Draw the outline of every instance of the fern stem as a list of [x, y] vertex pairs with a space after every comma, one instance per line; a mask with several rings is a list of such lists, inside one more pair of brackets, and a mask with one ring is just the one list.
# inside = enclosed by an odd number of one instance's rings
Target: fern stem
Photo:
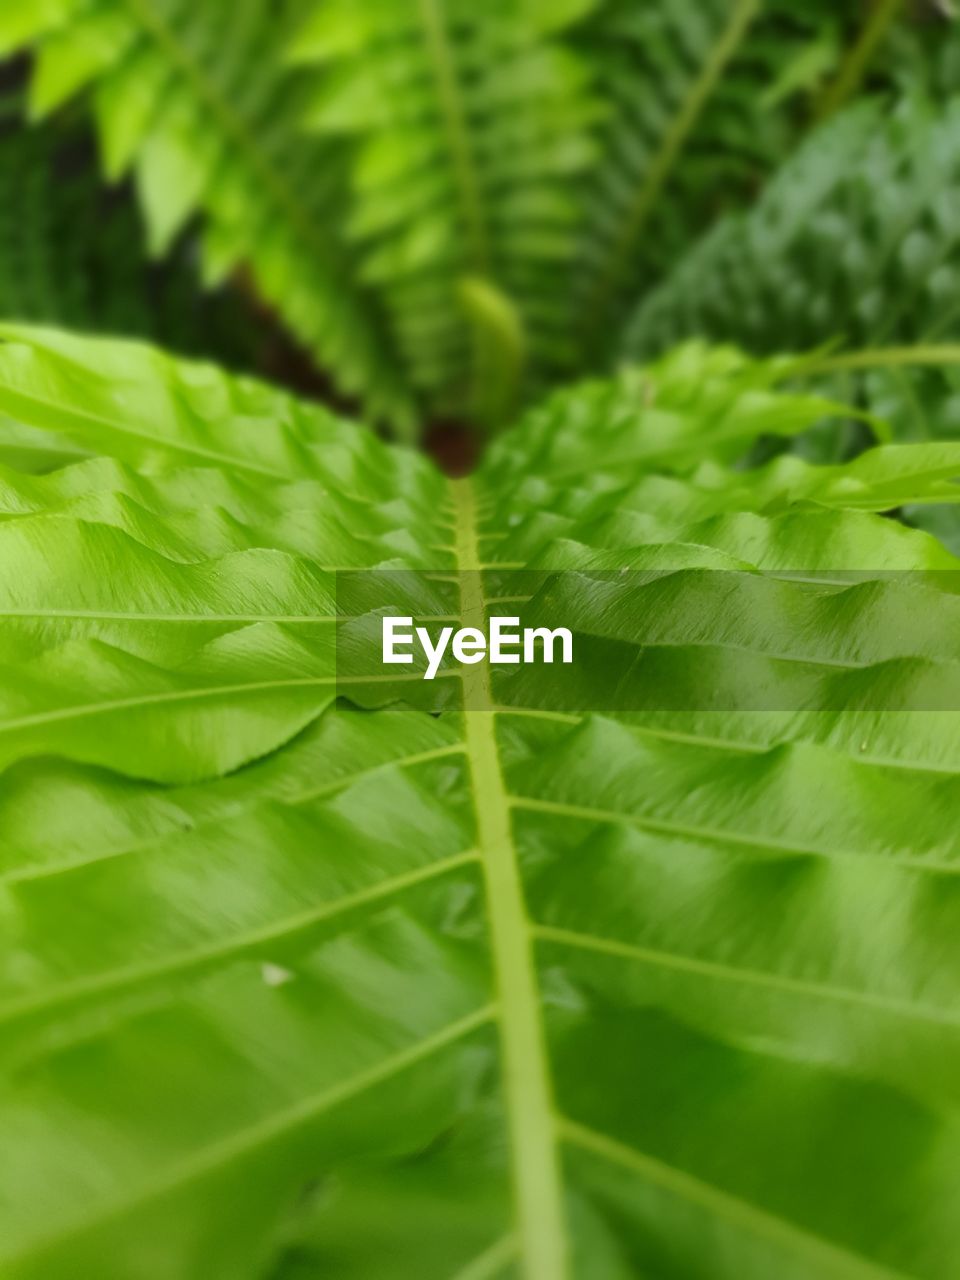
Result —
[[614, 243], [606, 267], [600, 272], [595, 290], [583, 313], [585, 331], [592, 332], [607, 310], [623, 273], [651, 213], [704, 107], [759, 11], [761, 0], [736, 0], [729, 21], [662, 141], [660, 149], [648, 169], [621, 230]]
[[831, 116], [850, 99], [857, 90], [884, 35], [900, 9], [902, 0], [876, 0], [869, 18], [856, 41], [849, 51], [837, 77], [824, 93], [816, 112], [816, 120], [820, 122]]
[[[483, 864], [490, 924], [492, 958], [499, 998], [499, 1021], [505, 1101], [517, 1211], [518, 1269], [524, 1280], [566, 1280], [570, 1270], [551, 1083], [533, 943], [513, 833], [510, 805], [500, 760], [488, 667], [485, 663], [465, 669], [463, 718], [467, 756], [474, 786], [478, 846]], [[461, 614], [464, 626], [486, 627], [487, 611], [477, 525], [475, 492], [469, 479], [451, 485], [457, 513], [457, 556], [461, 587]]]
[[803, 373], [817, 375], [827, 372], [865, 370], [875, 368], [885, 368], [954, 365], [960, 364], [960, 344], [932, 344], [922, 345], [866, 349], [818, 359], [804, 365]]
[[485, 273], [489, 270], [490, 258], [489, 244], [480, 186], [471, 146], [467, 119], [443, 12], [443, 0], [418, 0], [419, 12], [436, 81], [451, 160], [456, 174], [462, 212], [470, 246], [471, 263], [475, 270]]

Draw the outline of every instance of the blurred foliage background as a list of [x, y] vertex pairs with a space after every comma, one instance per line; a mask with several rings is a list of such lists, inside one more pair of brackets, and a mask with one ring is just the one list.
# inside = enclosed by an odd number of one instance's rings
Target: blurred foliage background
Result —
[[[370, 423], [412, 441], [444, 423], [496, 429], [549, 386], [652, 356], [692, 335], [761, 352], [831, 349], [818, 366], [824, 384], [917, 437], [960, 434], [960, 121], [960, 29], [946, 0], [383, 0], [18, 0], [0, 7], [0, 315], [90, 331], [144, 336], [175, 351], [204, 356], [362, 413]], [[856, 447], [862, 428], [807, 438], [807, 452], [833, 458]]]

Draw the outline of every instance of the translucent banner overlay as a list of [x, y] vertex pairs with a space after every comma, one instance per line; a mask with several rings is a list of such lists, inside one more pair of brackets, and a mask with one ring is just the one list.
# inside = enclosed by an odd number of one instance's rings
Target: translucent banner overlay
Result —
[[337, 573], [337, 693], [364, 707], [401, 702], [432, 712], [499, 707], [579, 714], [595, 711], [960, 711], [960, 572], [760, 572], [733, 569], [654, 569], [433, 573], [392, 569]]

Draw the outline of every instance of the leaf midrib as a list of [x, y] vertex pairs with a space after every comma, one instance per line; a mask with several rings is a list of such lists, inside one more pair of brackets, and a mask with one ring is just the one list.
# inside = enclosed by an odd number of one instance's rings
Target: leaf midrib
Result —
[[[495, 713], [487, 664], [462, 668], [464, 685], [464, 730], [466, 755], [473, 782], [479, 853], [484, 871], [493, 963], [497, 993], [502, 1065], [521, 1267], [528, 1280], [564, 1280], [568, 1273], [567, 1244], [554, 1108], [530, 922], [527, 915], [512, 828], [511, 803], [503, 778], [495, 732]], [[457, 515], [457, 558], [461, 579], [461, 614], [464, 625], [486, 630], [486, 611], [474, 494], [470, 480], [452, 482]]]

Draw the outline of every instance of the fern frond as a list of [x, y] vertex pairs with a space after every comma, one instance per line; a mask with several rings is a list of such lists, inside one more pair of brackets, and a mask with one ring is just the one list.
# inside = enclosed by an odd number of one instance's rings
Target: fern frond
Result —
[[601, 141], [602, 152], [586, 214], [575, 299], [581, 332], [597, 342], [608, 338], [610, 322], [675, 260], [710, 220], [729, 203], [740, 203], [774, 166], [805, 125], [806, 113], [798, 110], [840, 59], [840, 25], [830, 6], [785, 4], [780, 0], [663, 0], [638, 6], [623, 0], [606, 5], [590, 29], [593, 56], [602, 67], [610, 110]]
[[890, 69], [891, 78], [902, 93], [922, 92], [938, 102], [960, 91], [960, 17], [952, 0], [919, 0], [914, 13], [915, 21], [894, 23], [886, 33], [881, 59]]
[[[624, 350], [632, 357], [657, 351], [690, 334], [732, 342], [754, 352], [809, 349], [832, 338], [844, 347], [809, 367], [832, 394], [867, 408], [875, 417], [895, 424], [898, 439], [955, 438], [960, 430], [960, 170], [960, 97], [940, 109], [914, 95], [891, 113], [879, 102], [861, 103], [819, 130], [778, 174], [750, 214], [731, 217], [716, 226], [674, 274], [640, 306], [629, 327]], [[952, 512], [908, 516], [953, 545], [960, 545], [960, 519]], [[814, 447], [842, 457], [849, 445], [833, 431]]]
[[162, 253], [192, 216], [205, 214], [204, 275], [208, 284], [221, 280], [240, 263], [249, 263], [261, 294], [280, 312], [289, 328], [348, 393], [363, 395], [371, 415], [411, 431], [415, 415], [376, 302], [359, 281], [353, 254], [336, 231], [345, 218], [342, 161], [334, 148], [305, 140], [296, 129], [303, 107], [304, 82], [282, 60], [299, 8], [279, 10], [270, 0], [205, 0], [201, 5], [175, 0], [63, 0], [33, 8], [33, 23], [0, 24], [0, 48], [27, 37], [34, 40], [35, 64], [31, 102], [34, 116], [44, 116], [85, 86], [92, 93], [106, 174], [115, 181], [132, 168], [146, 216], [151, 251]]
[[232, 367], [250, 366], [258, 327], [248, 307], [222, 290], [204, 295], [197, 292], [190, 244], [180, 240], [162, 265], [149, 260], [144, 253], [142, 221], [127, 187], [106, 191], [97, 179], [93, 139], [72, 120], [63, 127], [44, 125], [27, 130], [18, 127], [22, 104], [16, 94], [0, 106], [0, 313], [5, 317], [103, 333], [122, 333], [150, 338], [183, 354], [206, 355]]
[[348, 226], [364, 279], [382, 293], [410, 380], [435, 411], [451, 412], [486, 399], [471, 372], [486, 363], [474, 359], [472, 310], [464, 304], [464, 280], [479, 282], [487, 299], [499, 293], [498, 312], [514, 311], [523, 329], [523, 343], [535, 370], [553, 360], [557, 345], [569, 341], [555, 286], [568, 273], [576, 247], [576, 177], [590, 161], [588, 129], [595, 114], [586, 66], [572, 51], [570, 29], [597, 0], [518, 5], [507, 0], [388, 0], [375, 6], [358, 6], [350, 0], [324, 0], [293, 46], [292, 57], [314, 69], [315, 88], [306, 121], [310, 130], [326, 139], [342, 139], [348, 151], [353, 199]]
[[625, 349], [631, 355], [658, 350], [687, 335], [696, 334], [737, 343], [753, 351], [807, 349], [834, 337], [853, 347], [946, 341], [960, 323], [960, 98], [939, 112], [920, 100], [908, 101], [890, 114], [878, 103], [859, 104], [816, 133], [778, 174], [750, 214], [730, 217], [718, 224], [666, 282], [641, 304], [629, 328]]
[[203, 275], [211, 283], [247, 267], [255, 286], [342, 392], [363, 398], [367, 417], [412, 435], [429, 418], [505, 421], [523, 399], [608, 354], [610, 337], [641, 290], [650, 290], [717, 217], [745, 204], [808, 125], [826, 84], [828, 106], [863, 80], [872, 56], [891, 47], [894, 4], [839, 10], [827, 0], [645, 0], [375, 0], [204, 0], [47, 0], [0, 17], [0, 53], [27, 45], [35, 54], [31, 111], [42, 117], [82, 90], [93, 103], [106, 174], [113, 181], [132, 170], [146, 215], [151, 251], [161, 255], [194, 218], [204, 225]]
[[874, 57], [883, 45], [890, 29], [903, 7], [903, 0], [876, 0], [859, 37], [850, 48], [836, 77], [821, 98], [818, 115], [820, 119], [825, 119], [834, 114], [852, 98], [860, 86]]

